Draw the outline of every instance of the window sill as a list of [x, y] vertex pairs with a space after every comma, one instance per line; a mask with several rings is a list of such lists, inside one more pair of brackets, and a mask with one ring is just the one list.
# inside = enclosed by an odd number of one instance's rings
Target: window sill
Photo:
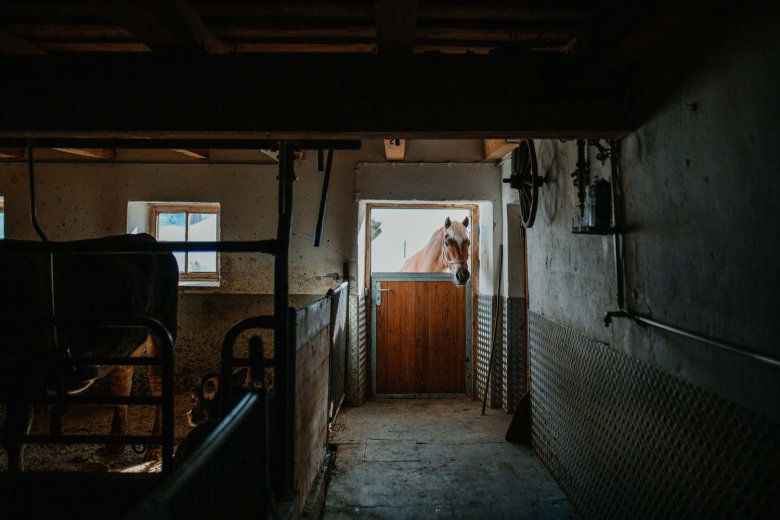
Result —
[[178, 284], [180, 288], [217, 288], [221, 285], [218, 280], [180, 280]]

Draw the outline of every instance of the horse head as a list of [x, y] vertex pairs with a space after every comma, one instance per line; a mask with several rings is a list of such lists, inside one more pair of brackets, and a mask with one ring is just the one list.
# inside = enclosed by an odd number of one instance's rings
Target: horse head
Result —
[[467, 217], [461, 222], [452, 222], [448, 216], [445, 221], [442, 245], [442, 256], [454, 280], [457, 285], [465, 285], [470, 276], [468, 266], [469, 250], [470, 242], [467, 228], [469, 224], [469, 217]]

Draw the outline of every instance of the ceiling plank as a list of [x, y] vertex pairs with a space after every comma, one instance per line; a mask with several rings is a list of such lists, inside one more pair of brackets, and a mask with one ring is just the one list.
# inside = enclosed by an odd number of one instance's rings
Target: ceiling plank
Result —
[[248, 53], [357, 53], [368, 54], [375, 53], [377, 46], [373, 43], [293, 43], [271, 42], [266, 43], [260, 42], [244, 42], [234, 44], [235, 52]]
[[405, 156], [405, 149], [406, 139], [384, 139], [384, 144], [386, 159], [389, 161], [403, 161]]
[[43, 49], [5, 30], [0, 30], [0, 54], [29, 55], [42, 55], [47, 53]]
[[379, 0], [376, 5], [376, 13], [375, 17], [377, 30], [378, 55], [396, 55], [411, 54], [414, 48], [417, 23], [418, 0]]
[[499, 160], [518, 146], [517, 142], [511, 142], [507, 139], [484, 139], [484, 160]]
[[186, 0], [107, 0], [101, 1], [93, 0], [93, 4], [115, 22], [155, 51], [166, 52], [183, 52], [204, 51], [209, 54], [223, 54], [229, 50], [206, 26], [200, 16]]
[[209, 149], [173, 149], [173, 151], [186, 156], [197, 159], [204, 160], [208, 160], [210, 157]]
[[298, 138], [419, 138], [620, 137], [636, 128], [636, 109], [627, 95], [626, 78], [587, 74], [574, 58], [551, 53], [512, 56], [474, 55], [411, 55], [396, 58], [356, 54], [330, 55], [327, 60], [315, 54], [239, 54], [223, 56], [193, 56], [186, 60], [151, 53], [128, 55], [55, 55], [31, 59], [21, 56], [0, 56], [0, 70], [13, 70], [14, 81], [0, 82], [0, 97], [3, 101], [0, 137], [73, 135], [122, 137], [141, 136], [147, 137]]
[[0, 159], [19, 159], [24, 157], [25, 152], [23, 148], [0, 148]]
[[297, 18], [336, 19], [353, 18], [372, 18], [375, 12], [373, 2], [302, 2], [285, 0], [287, 1], [239, 2], [196, 2], [198, 12], [203, 16], [222, 17], [230, 17]]
[[85, 148], [52, 148], [55, 150], [65, 153], [93, 159], [114, 159], [116, 155], [115, 150], [111, 149]]
[[441, 19], [475, 21], [474, 20], [524, 21], [546, 21], [550, 20], [565, 21], [582, 21], [588, 19], [593, 13], [593, 9], [585, 6], [568, 6], [516, 5], [511, 4], [501, 5], [485, 5], [474, 1], [473, 5], [431, 4], [423, 4], [419, 9], [418, 14], [420, 19]]
[[41, 48], [50, 53], [63, 52], [95, 52], [148, 53], [152, 51], [145, 43], [138, 42], [45, 42], [39, 44]]

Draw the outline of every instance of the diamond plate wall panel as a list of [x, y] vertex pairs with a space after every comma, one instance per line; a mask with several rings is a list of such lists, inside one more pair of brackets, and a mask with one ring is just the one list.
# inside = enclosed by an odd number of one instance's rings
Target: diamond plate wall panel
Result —
[[358, 351], [359, 379], [358, 377], [358, 404], [362, 404], [368, 394], [368, 345], [367, 314], [366, 299], [363, 295], [358, 298], [358, 312], [357, 329]]
[[349, 298], [349, 338], [348, 375], [346, 399], [349, 405], [358, 406], [364, 401], [367, 394], [367, 379], [366, 369], [367, 365], [366, 342], [366, 313], [365, 298], [350, 293]]
[[503, 327], [503, 369], [501, 401], [502, 408], [509, 413], [513, 413], [520, 399], [525, 391], [526, 381], [526, 357], [527, 352], [525, 328], [525, 321], [526, 303], [524, 298], [504, 298], [502, 302]]
[[647, 519], [660, 518], [780, 518], [780, 426], [718, 396], [636, 360], [534, 313], [529, 313], [529, 324], [532, 400], [532, 436], [535, 449], [585, 518]]
[[[477, 397], [481, 400], [484, 396], [485, 386], [490, 358], [492, 327], [492, 320], [495, 298], [488, 295], [480, 295], [477, 302], [478, 322], [477, 374]], [[499, 347], [502, 343], [501, 334], [502, 328], [499, 322], [496, 341], [497, 346], [494, 355], [489, 396], [488, 401], [491, 408], [497, 408], [501, 407], [502, 381], [503, 369], [502, 364], [503, 350]]]

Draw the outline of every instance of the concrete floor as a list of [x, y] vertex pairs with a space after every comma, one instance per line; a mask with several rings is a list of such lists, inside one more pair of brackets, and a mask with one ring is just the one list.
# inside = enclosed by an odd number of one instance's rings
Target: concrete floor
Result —
[[488, 519], [548, 518], [561, 519], [578, 518], [576, 510], [540, 461], [529, 448], [508, 443], [503, 439], [512, 417], [501, 411], [488, 410], [485, 417], [480, 415], [481, 403], [473, 400], [455, 399], [417, 400], [373, 400], [360, 407], [342, 410], [334, 425], [331, 442], [337, 446], [334, 471], [327, 493], [324, 518], [328, 520], [343, 519], [433, 519], [437, 518]]

